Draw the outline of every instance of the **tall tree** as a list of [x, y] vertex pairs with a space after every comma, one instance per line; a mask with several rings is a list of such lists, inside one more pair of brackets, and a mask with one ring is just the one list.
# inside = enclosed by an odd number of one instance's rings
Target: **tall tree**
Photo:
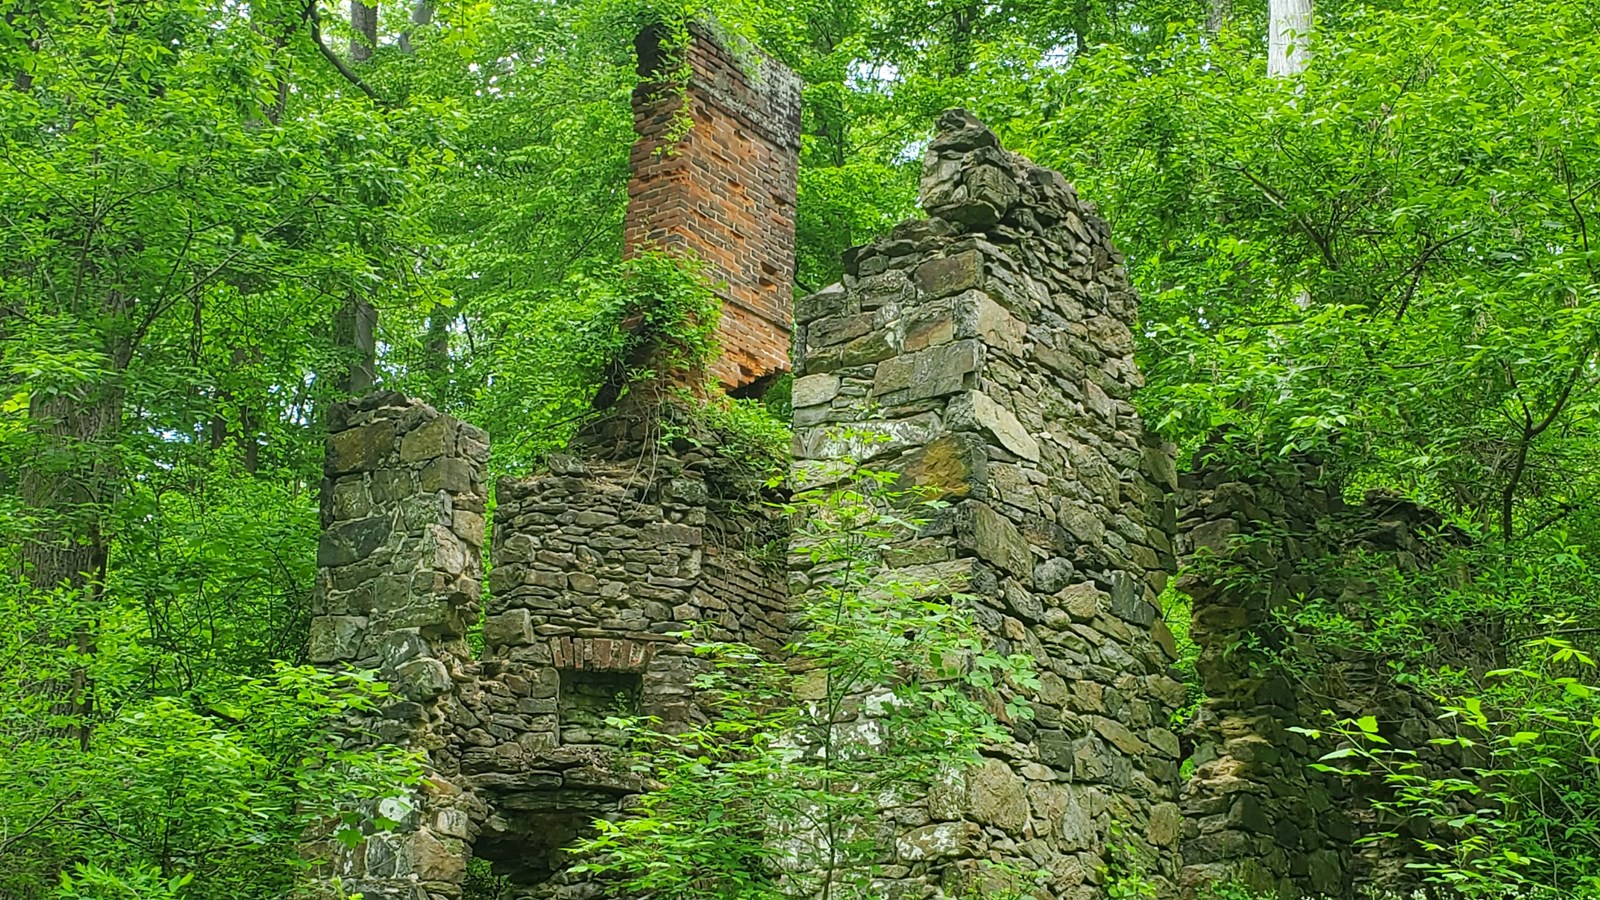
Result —
[[350, 45], [350, 58], [357, 63], [370, 59], [377, 46], [379, 8], [377, 2], [368, 3], [364, 0], [350, 0], [350, 20], [353, 33]]
[[1309, 43], [1313, 27], [1313, 0], [1269, 0], [1268, 59], [1267, 64], [1269, 77], [1292, 77], [1303, 72], [1309, 60]]

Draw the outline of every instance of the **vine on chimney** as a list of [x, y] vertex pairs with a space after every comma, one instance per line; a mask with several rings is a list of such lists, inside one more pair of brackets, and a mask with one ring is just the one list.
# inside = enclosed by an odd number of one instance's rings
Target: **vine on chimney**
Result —
[[593, 410], [609, 409], [626, 390], [660, 380], [697, 383], [704, 369], [718, 351], [715, 336], [721, 305], [702, 275], [702, 267], [693, 257], [647, 252], [621, 263], [613, 277], [590, 282], [599, 294], [595, 319], [574, 326], [603, 362], [593, 382], [600, 384], [591, 401]]

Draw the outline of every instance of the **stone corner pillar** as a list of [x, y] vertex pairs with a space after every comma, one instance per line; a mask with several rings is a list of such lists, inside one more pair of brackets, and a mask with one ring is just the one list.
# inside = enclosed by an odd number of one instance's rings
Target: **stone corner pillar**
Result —
[[335, 670], [349, 666], [376, 671], [394, 691], [386, 708], [349, 724], [348, 741], [358, 744], [375, 740], [426, 751], [427, 779], [417, 794], [401, 802], [388, 801], [375, 811], [402, 823], [396, 831], [374, 834], [352, 853], [331, 841], [311, 841], [329, 863], [322, 875], [338, 875], [345, 890], [362, 892], [369, 900], [455, 896], [466, 865], [466, 816], [454, 805], [469, 800], [451, 781], [455, 769], [450, 720], [458, 684], [473, 679], [465, 638], [468, 624], [477, 618], [483, 579], [482, 548], [485, 535], [485, 469], [489, 446], [484, 431], [400, 394], [381, 391], [335, 407], [330, 416], [321, 500], [321, 533], [309, 654], [313, 664]]
[[[918, 578], [934, 578], [979, 598], [973, 613], [999, 649], [1030, 653], [1043, 681], [1033, 720], [1013, 723], [1014, 741], [968, 775], [968, 807], [956, 823], [929, 802], [930, 823], [901, 836], [897, 863], [920, 891], [987, 858], [1051, 871], [1050, 897], [1097, 898], [1098, 870], [1128, 858], [1168, 897], [1176, 895], [1181, 817], [1177, 804], [1179, 743], [1168, 726], [1170, 712], [1184, 701], [1184, 686], [1172, 676], [1176, 649], [1156, 602], [1173, 564], [1173, 449], [1146, 431], [1130, 399], [1143, 382], [1133, 357], [1137, 303], [1104, 222], [1061, 176], [1004, 150], [989, 130], [965, 112], [950, 111], [928, 150], [920, 196], [931, 218], [904, 223], [883, 239], [846, 253], [844, 282], [797, 302], [794, 420], [796, 464], [844, 458], [903, 474], [902, 485], [922, 485], [951, 505], [917, 543]], [[925, 858], [929, 843], [962, 845], [944, 861]], [[839, 435], [841, 425], [879, 436], [874, 443]]]

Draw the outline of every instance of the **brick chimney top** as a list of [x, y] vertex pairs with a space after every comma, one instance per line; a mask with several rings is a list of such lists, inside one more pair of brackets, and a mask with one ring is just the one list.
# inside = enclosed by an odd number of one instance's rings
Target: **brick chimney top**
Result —
[[[693, 254], [703, 260], [724, 304], [718, 335], [721, 353], [710, 371], [730, 393], [758, 393], [775, 376], [789, 370], [795, 252], [795, 210], [800, 128], [800, 80], [791, 70], [765, 57], [740, 61], [705, 28], [691, 24], [689, 45], [682, 50], [689, 72], [686, 92], [653, 82], [650, 76], [668, 65], [659, 30], [647, 29], [636, 42], [642, 82], [633, 95], [635, 129], [639, 137], [632, 150], [628, 206], [625, 219], [625, 252], [629, 257], [648, 250]], [[670, 141], [679, 109], [685, 101], [692, 126], [677, 142]]]

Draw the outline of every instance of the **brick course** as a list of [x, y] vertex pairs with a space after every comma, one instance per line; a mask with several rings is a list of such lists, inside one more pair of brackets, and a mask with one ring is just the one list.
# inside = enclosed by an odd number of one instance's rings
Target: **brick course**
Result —
[[[663, 50], [658, 36], [648, 31], [638, 39], [641, 64], [647, 79], [634, 92], [635, 129], [639, 138], [632, 150], [628, 208], [625, 219], [625, 254], [630, 257], [651, 249], [696, 255], [707, 264], [707, 271], [724, 303], [718, 337], [722, 352], [710, 371], [730, 392], [788, 370], [795, 263], [795, 211], [800, 125], [800, 82], [793, 72], [766, 58], [741, 63], [705, 29], [692, 25], [685, 53], [690, 75], [686, 91], [647, 80]], [[692, 126], [674, 142], [674, 125], [682, 103], [687, 102]]]

